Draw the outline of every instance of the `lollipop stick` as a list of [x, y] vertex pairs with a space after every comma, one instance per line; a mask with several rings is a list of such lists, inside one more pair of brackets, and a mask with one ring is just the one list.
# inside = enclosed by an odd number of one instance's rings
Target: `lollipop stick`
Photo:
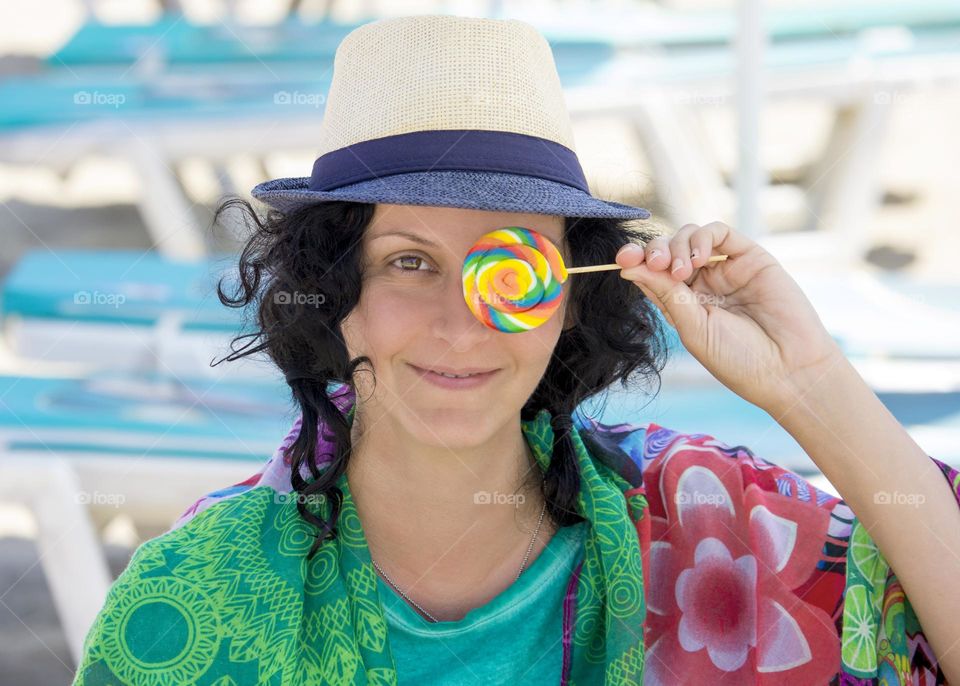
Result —
[[[567, 268], [567, 273], [580, 273], [619, 269], [624, 269], [618, 264], [607, 264], [603, 265]], [[725, 261], [728, 257], [728, 255], [716, 255], [708, 258], [707, 262]]]

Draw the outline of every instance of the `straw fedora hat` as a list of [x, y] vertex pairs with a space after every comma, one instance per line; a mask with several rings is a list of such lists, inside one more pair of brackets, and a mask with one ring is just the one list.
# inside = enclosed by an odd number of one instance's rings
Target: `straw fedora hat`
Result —
[[319, 150], [310, 177], [280, 178], [261, 183], [252, 190], [254, 198], [287, 213], [318, 202], [341, 200], [374, 203], [447, 206], [486, 210], [537, 213], [577, 217], [649, 219], [649, 210], [592, 197], [575, 150], [572, 128], [553, 55], [546, 39], [531, 25], [518, 20], [435, 15], [387, 18], [362, 25], [345, 36], [335, 52], [333, 76], [319, 133]]

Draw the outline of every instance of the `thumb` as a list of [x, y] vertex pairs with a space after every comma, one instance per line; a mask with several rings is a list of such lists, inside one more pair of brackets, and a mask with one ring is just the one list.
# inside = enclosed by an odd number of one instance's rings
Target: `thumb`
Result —
[[666, 310], [663, 304], [656, 295], [649, 288], [645, 286], [639, 281], [633, 281], [634, 284], [644, 293], [648, 300], [654, 304], [658, 309], [670, 326], [676, 329], [676, 325], [672, 318]]
[[651, 299], [668, 321], [678, 332], [685, 345], [697, 341], [706, 324], [706, 313], [695, 294], [685, 282], [676, 280], [666, 272], [651, 271], [645, 262], [621, 272], [621, 276], [633, 282]]

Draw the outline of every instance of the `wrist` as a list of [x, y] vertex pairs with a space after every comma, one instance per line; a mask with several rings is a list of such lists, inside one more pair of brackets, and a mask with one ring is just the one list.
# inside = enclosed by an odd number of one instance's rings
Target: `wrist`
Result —
[[834, 350], [823, 356], [816, 364], [808, 366], [786, 378], [782, 385], [783, 391], [767, 411], [779, 423], [792, 433], [791, 425], [808, 426], [811, 420], [821, 420], [855, 409], [848, 405], [864, 389], [872, 393], [851, 363], [843, 354], [838, 345]]

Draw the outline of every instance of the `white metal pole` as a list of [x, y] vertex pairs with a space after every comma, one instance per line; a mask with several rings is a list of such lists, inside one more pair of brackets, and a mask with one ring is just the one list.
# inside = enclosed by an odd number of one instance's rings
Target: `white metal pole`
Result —
[[740, 0], [738, 11], [738, 26], [736, 40], [737, 61], [736, 88], [738, 163], [735, 185], [737, 197], [737, 224], [736, 229], [754, 238], [760, 236], [765, 230], [760, 204], [760, 195], [767, 182], [759, 156], [759, 149], [761, 138], [761, 112], [764, 88], [763, 77], [763, 63], [766, 40], [766, 34], [763, 24], [762, 0]]

